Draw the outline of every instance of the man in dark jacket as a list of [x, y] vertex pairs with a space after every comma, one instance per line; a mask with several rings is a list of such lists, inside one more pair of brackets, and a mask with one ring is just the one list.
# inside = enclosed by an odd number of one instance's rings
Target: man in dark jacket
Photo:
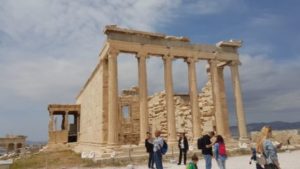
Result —
[[212, 132], [214, 131], [210, 132], [202, 137], [198, 139], [198, 148], [202, 150], [202, 153], [205, 160], [206, 168], [207, 169], [211, 169], [212, 167], [212, 158], [213, 154], [212, 152], [212, 148], [214, 144], [214, 143], [211, 142], [211, 138], [215, 137], [214, 136], [214, 132]]
[[149, 169], [151, 168], [153, 169], [154, 167], [153, 168], [154, 163], [153, 152], [153, 139], [150, 132], [145, 133], [147, 134], [147, 138], [145, 139], [145, 143], [146, 151], [149, 153], [148, 166]]
[[189, 148], [188, 141], [185, 135], [185, 133], [181, 133], [180, 136], [179, 140], [178, 141], [178, 147], [180, 151], [178, 165], [182, 164], [181, 163], [182, 158], [182, 154], [183, 154], [184, 160], [184, 165], [186, 165], [186, 155]]

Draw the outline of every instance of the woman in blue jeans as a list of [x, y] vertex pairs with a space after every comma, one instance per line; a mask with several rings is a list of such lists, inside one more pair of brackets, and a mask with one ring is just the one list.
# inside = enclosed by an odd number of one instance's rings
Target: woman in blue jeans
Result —
[[225, 164], [225, 162], [227, 158], [226, 149], [223, 137], [221, 135], [217, 135], [216, 137], [216, 141], [214, 145], [214, 152], [215, 158], [220, 169], [226, 169]]

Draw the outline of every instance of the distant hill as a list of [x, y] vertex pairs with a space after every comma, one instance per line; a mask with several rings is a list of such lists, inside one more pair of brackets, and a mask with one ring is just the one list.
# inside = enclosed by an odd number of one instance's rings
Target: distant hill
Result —
[[[263, 126], [268, 125], [266, 126], [271, 126], [273, 130], [283, 130], [296, 129], [300, 129], [300, 122], [291, 122], [293, 123], [286, 122], [276, 121], [274, 122], [270, 122], [266, 123], [260, 122], [262, 123], [253, 123], [247, 124], [247, 126], [248, 132], [257, 131], [259, 131]], [[238, 136], [238, 130], [237, 126], [231, 126], [230, 129], [233, 137], [234, 136]]]

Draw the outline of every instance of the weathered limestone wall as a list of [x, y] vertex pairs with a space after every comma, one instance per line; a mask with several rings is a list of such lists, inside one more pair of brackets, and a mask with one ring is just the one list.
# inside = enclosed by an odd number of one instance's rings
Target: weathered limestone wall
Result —
[[98, 70], [95, 71], [93, 76], [78, 98], [77, 97], [76, 103], [81, 105], [80, 128], [79, 139], [79, 143], [99, 143], [100, 138], [102, 133], [100, 128], [104, 127], [104, 124], [102, 108], [103, 107], [102, 102], [103, 85], [102, 80], [103, 67], [104, 66], [100, 65]]
[[210, 77], [208, 81], [206, 84], [202, 89], [198, 96], [199, 108], [200, 109], [199, 111], [201, 120], [202, 130], [202, 134], [205, 134], [211, 131], [214, 131], [214, 129], [216, 125], [214, 113], [214, 107], [212, 91], [212, 85], [210, 79]]
[[68, 132], [67, 130], [63, 130], [61, 131], [49, 132], [49, 137], [48, 144], [66, 143], [68, 142]]
[[[272, 131], [273, 139], [285, 145], [289, 144], [286, 142], [289, 140], [291, 145], [300, 144], [300, 130], [293, 129], [295, 130], [274, 130]], [[256, 142], [258, 138], [260, 133], [258, 132], [251, 132], [251, 140], [255, 142]]]
[[6, 137], [0, 138], [0, 147], [5, 148], [8, 152], [15, 151], [20, 148], [26, 147], [25, 146], [26, 140], [26, 136], [20, 135], [14, 136], [16, 135], [7, 135]]
[[[122, 144], [137, 144], [139, 143], [140, 131], [140, 121], [139, 106], [138, 87], [134, 87], [128, 90], [123, 90], [122, 94], [119, 98], [120, 111], [119, 116], [120, 125], [118, 125], [118, 131], [120, 131], [119, 136], [119, 143]], [[127, 107], [128, 109], [128, 116], [124, 118], [122, 107]]]
[[[149, 106], [149, 124], [152, 132], [158, 129], [162, 131], [162, 136], [167, 138], [167, 120], [166, 105], [165, 96], [166, 98], [165, 92], [161, 92], [155, 94], [149, 98], [148, 104]], [[185, 132], [188, 139], [192, 139], [192, 118], [189, 97], [189, 95], [174, 95], [174, 99], [176, 126], [176, 132]], [[199, 111], [202, 130], [202, 134], [213, 130], [215, 123], [215, 118], [213, 114], [214, 109], [212, 96], [211, 85], [210, 80], [201, 91], [198, 98], [199, 104]]]

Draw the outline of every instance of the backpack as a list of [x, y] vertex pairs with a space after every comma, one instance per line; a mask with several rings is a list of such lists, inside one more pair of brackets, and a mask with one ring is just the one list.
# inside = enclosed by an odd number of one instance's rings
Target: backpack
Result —
[[186, 169], [197, 169], [197, 166], [192, 162], [190, 162], [186, 167]]
[[198, 139], [197, 143], [198, 149], [204, 149], [205, 147], [205, 145], [204, 138], [202, 137]]
[[163, 155], [165, 155], [167, 153], [168, 149], [168, 145], [164, 139], [163, 144], [163, 145], [160, 150]]
[[225, 144], [219, 144], [219, 155], [226, 156], [226, 151]]

